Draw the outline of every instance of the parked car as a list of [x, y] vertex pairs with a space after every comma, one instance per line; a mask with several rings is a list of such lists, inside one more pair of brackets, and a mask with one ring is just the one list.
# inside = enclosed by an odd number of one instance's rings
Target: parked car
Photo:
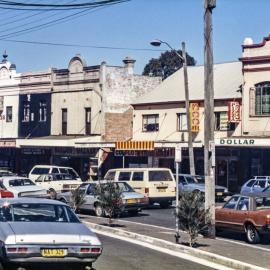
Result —
[[244, 184], [241, 188], [240, 194], [246, 195], [263, 191], [266, 187], [270, 186], [270, 176], [256, 176], [251, 179], [250, 179], [246, 182]]
[[237, 195], [233, 195], [231, 198], [222, 208], [216, 209], [216, 228], [220, 230], [228, 230], [246, 233], [247, 241], [253, 244], [260, 242], [263, 235], [270, 236], [270, 197], [262, 197]]
[[[180, 174], [179, 177], [179, 190], [183, 192], [198, 192], [205, 193], [205, 183], [204, 181], [200, 182], [197, 180], [196, 176], [194, 176], [187, 174]], [[215, 195], [218, 201], [219, 200], [224, 200], [224, 199], [228, 194], [228, 190], [227, 188], [223, 186], [215, 185]]]
[[0, 177], [9, 176], [15, 176], [16, 174], [9, 170], [5, 169], [0, 169]]
[[44, 198], [48, 198], [49, 196], [46, 189], [36, 185], [36, 184], [29, 179], [24, 177], [16, 176], [6, 176], [8, 177], [4, 177], [0, 178], [0, 194], [1, 198], [15, 197], [31, 197]]
[[[139, 212], [149, 204], [148, 198], [141, 194], [134, 191], [130, 185], [125, 182], [114, 182], [114, 184], [118, 186], [122, 191], [122, 202], [121, 209], [119, 209], [120, 213], [127, 212], [135, 214]], [[84, 203], [78, 208], [81, 210], [94, 210], [97, 216], [105, 216], [105, 212], [104, 208], [98, 199], [95, 190], [98, 185], [106, 185], [107, 181], [105, 180], [99, 182], [95, 182], [83, 183], [79, 188], [83, 195], [84, 193]], [[64, 192], [57, 195], [57, 199], [68, 204], [70, 203], [71, 199], [71, 192]]]
[[78, 188], [82, 182], [78, 180], [73, 178], [72, 175], [66, 174], [43, 174], [38, 177], [35, 181], [36, 185], [40, 186], [44, 188], [49, 191], [50, 197], [53, 199], [55, 199], [58, 192], [63, 192]]
[[26, 267], [35, 265], [37, 270], [40, 264], [48, 265], [52, 263], [59, 266], [65, 265], [76, 264], [75, 269], [83, 269], [87, 266], [91, 267], [92, 263], [99, 257], [102, 251], [102, 247], [101, 243], [97, 237], [89, 228], [84, 225], [67, 205], [58, 201], [43, 199], [20, 198], [14, 199], [0, 200], [0, 225], [1, 229], [0, 234], [1, 247], [0, 258], [0, 269], [10, 269], [11, 265], [15, 264], [20, 267]]
[[40, 175], [49, 174], [60, 174], [58, 173], [64, 174], [68, 174], [72, 176], [74, 180], [75, 179], [81, 181], [81, 179], [77, 172], [72, 168], [70, 167], [66, 167], [51, 165], [37, 165], [33, 167], [29, 173], [28, 177], [33, 181], [35, 181]]
[[166, 208], [175, 200], [176, 192], [176, 184], [172, 173], [170, 169], [166, 168], [126, 168], [124, 169], [112, 169], [107, 172], [104, 178], [107, 180], [122, 181], [127, 181], [134, 190], [148, 197], [150, 204], [159, 203], [162, 208]]

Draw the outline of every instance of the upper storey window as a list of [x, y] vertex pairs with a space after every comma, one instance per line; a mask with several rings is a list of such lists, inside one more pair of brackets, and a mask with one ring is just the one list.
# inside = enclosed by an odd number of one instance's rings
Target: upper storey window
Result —
[[257, 83], [255, 90], [255, 115], [270, 115], [270, 82], [266, 82], [258, 84]]

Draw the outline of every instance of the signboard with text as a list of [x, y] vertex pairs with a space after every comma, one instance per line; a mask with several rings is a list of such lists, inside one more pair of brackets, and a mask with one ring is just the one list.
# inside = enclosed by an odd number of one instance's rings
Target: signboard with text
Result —
[[232, 101], [228, 102], [228, 118], [229, 122], [234, 123], [239, 123], [241, 120], [241, 110], [240, 103], [237, 101]]
[[190, 112], [190, 116], [191, 130], [193, 132], [199, 132], [200, 130], [200, 115], [199, 111], [200, 107], [199, 108], [199, 103], [190, 103], [189, 112]]

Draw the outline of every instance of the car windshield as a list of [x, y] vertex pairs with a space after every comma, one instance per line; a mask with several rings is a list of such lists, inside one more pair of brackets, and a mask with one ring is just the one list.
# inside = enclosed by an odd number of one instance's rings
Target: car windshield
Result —
[[194, 177], [188, 176], [185, 177], [188, 183], [191, 184], [197, 183]]
[[[114, 182], [114, 185], [116, 185], [118, 189], [122, 191], [123, 192], [134, 192], [134, 191], [130, 185], [129, 185], [125, 182]], [[106, 185], [106, 183], [101, 184], [104, 185]]]
[[13, 180], [9, 180], [9, 187], [24, 186], [29, 186], [36, 185], [29, 179], [11, 179]]
[[203, 183], [204, 185], [205, 181], [205, 177], [204, 176], [196, 175], [195, 177], [198, 182], [199, 183]]
[[0, 221], [5, 222], [51, 222], [74, 223], [78, 223], [80, 222], [76, 215], [72, 212], [70, 208], [63, 205], [46, 204], [30, 203], [21, 203], [23, 204], [17, 203], [19, 204], [9, 204], [3, 205], [0, 209]]

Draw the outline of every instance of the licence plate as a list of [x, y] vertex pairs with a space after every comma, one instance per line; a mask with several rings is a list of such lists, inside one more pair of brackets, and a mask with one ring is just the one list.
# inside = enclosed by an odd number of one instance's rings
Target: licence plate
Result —
[[137, 202], [136, 199], [128, 199], [127, 202], [129, 204], [136, 203]]
[[161, 192], [166, 192], [166, 188], [158, 188], [158, 191]]
[[222, 196], [224, 194], [221, 192], [217, 192], [217, 196]]
[[44, 257], [63, 257], [67, 255], [67, 250], [65, 249], [42, 249], [41, 251], [41, 255]]

